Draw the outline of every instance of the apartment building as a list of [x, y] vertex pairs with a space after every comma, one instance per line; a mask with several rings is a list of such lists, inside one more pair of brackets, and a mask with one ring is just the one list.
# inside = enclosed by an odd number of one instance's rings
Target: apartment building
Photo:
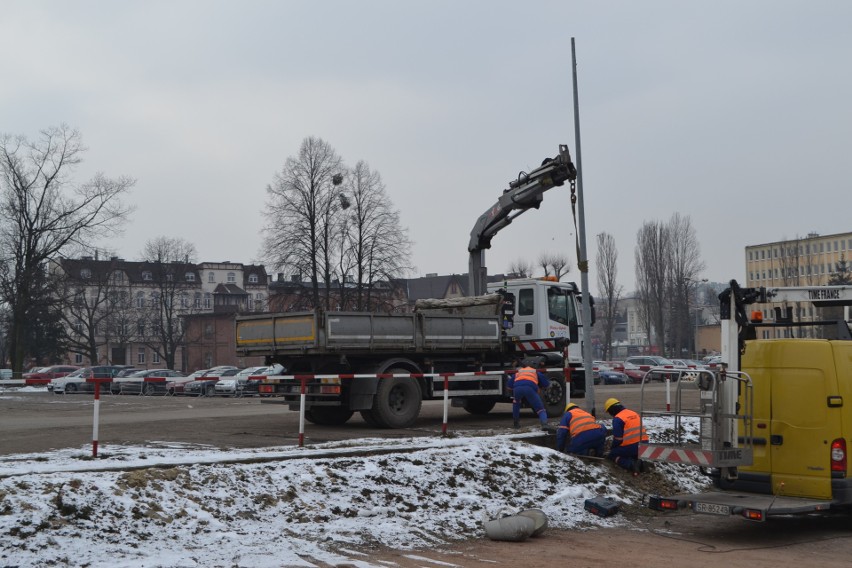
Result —
[[[186, 370], [188, 358], [186, 329], [190, 328], [189, 321], [194, 317], [214, 314], [233, 317], [236, 312], [258, 312], [267, 310], [269, 294], [269, 279], [263, 266], [230, 262], [174, 263], [165, 264], [142, 261], [127, 261], [118, 257], [102, 260], [90, 257], [76, 259], [60, 259], [53, 268], [64, 273], [66, 302], [65, 315], [74, 349], [68, 355], [69, 362], [81, 365], [98, 364], [124, 364], [144, 368], [165, 367], [163, 352], [175, 348], [175, 370]], [[95, 346], [97, 353], [96, 360], [91, 360], [87, 346]]]
[[[746, 287], [780, 287], [813, 286], [828, 285], [832, 279], [845, 264], [847, 272], [852, 266], [852, 232], [827, 235], [821, 235], [812, 232], [805, 237], [747, 246], [745, 250], [746, 276]], [[817, 317], [816, 308], [811, 305], [790, 306], [795, 321], [810, 321]], [[787, 328], [761, 329], [762, 338], [789, 337], [792, 330]], [[760, 310], [765, 321], [776, 321], [775, 305], [766, 304], [755, 305], [754, 310]], [[847, 308], [844, 317], [848, 320], [850, 315]], [[814, 330], [808, 329], [807, 334], [813, 336]]]

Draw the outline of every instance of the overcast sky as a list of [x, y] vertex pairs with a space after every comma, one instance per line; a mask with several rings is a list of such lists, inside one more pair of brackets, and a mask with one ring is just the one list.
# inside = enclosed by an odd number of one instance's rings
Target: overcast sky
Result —
[[[413, 242], [415, 276], [467, 272], [469, 230], [521, 170], [529, 172], [567, 143], [576, 157], [571, 68], [571, 37], [577, 50], [584, 207], [592, 292], [596, 292], [595, 234], [612, 233], [619, 251], [619, 281], [632, 290], [635, 235], [644, 221], [665, 221], [675, 212], [692, 217], [710, 281], [745, 280], [744, 246], [808, 234], [851, 231], [848, 155], [852, 142], [852, 3], [841, 1], [586, 2], [448, 1], [150, 1], [140, 2], [3, 0], [0, 28], [0, 132], [37, 138], [40, 129], [64, 123], [80, 130], [88, 149], [79, 179], [100, 171], [110, 176], [128, 175], [138, 180], [130, 199], [137, 208], [124, 233], [101, 245], [126, 259], [137, 259], [146, 240], [162, 235], [192, 241], [204, 261], [264, 262], [260, 255], [267, 184], [308, 135], [323, 138], [351, 165], [362, 159], [379, 172]], [[504, 272], [513, 260], [557, 251], [568, 255], [579, 283], [568, 190], [560, 187], [545, 194], [541, 211], [528, 211], [495, 238], [485, 260], [490, 273]]]

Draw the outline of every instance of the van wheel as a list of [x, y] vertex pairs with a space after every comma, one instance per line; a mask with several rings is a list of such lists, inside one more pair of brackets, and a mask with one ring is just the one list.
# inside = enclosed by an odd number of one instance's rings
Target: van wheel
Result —
[[464, 410], [473, 415], [486, 415], [494, 408], [496, 401], [479, 398], [473, 398], [466, 401], [464, 406]]
[[[422, 404], [422, 395], [417, 379], [400, 377], [380, 379], [371, 412], [381, 428], [407, 428], [414, 424], [419, 414]], [[393, 368], [385, 372], [389, 374], [398, 374], [407, 373], [407, 369]]]
[[354, 412], [342, 407], [313, 407], [305, 411], [305, 418], [310, 422], [319, 425], [336, 426], [344, 424], [353, 416]]

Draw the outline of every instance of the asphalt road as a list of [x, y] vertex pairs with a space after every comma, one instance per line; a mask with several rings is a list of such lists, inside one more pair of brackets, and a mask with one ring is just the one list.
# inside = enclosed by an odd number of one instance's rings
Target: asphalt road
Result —
[[[209, 398], [154, 396], [102, 395], [99, 407], [99, 446], [106, 449], [109, 444], [141, 444], [160, 441], [205, 444], [221, 449], [297, 445], [299, 431], [299, 413], [291, 411], [284, 405], [267, 403], [258, 398]], [[55, 395], [47, 392], [22, 392], [8, 390], [0, 393], [0, 454], [39, 452], [52, 449], [80, 447], [92, 442], [94, 405], [92, 394]], [[441, 435], [443, 412], [443, 401], [426, 401], [415, 425], [409, 429], [392, 430], [371, 428], [357, 413], [342, 427], [317, 426], [306, 422], [305, 444], [366, 437], [403, 437]], [[449, 408], [448, 432], [458, 432], [509, 427], [512, 421], [510, 404], [499, 404], [487, 416], [474, 416], [459, 408]], [[619, 397], [627, 406], [638, 407], [640, 387], [636, 385], [596, 386], [597, 416], [603, 416], [603, 401], [610, 396]], [[663, 385], [653, 384], [646, 387], [646, 395], [664, 400]], [[522, 425], [534, 426], [538, 421], [529, 409], [522, 413]], [[582, 407], [588, 403], [577, 399]]]

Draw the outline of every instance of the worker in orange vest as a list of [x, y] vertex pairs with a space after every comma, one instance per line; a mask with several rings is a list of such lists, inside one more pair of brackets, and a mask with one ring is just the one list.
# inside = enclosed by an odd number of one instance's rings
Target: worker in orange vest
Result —
[[550, 386], [550, 382], [545, 373], [537, 369], [540, 364], [539, 358], [527, 358], [519, 363], [516, 373], [509, 377], [507, 385], [513, 394], [513, 404], [512, 408], [513, 418], [513, 424], [515, 428], [520, 428], [520, 410], [522, 402], [526, 401], [537, 414], [543, 428], [547, 427], [547, 413], [539, 394], [539, 389], [545, 389]]
[[612, 442], [610, 451], [607, 457], [623, 468], [636, 472], [643, 471], [644, 467], [638, 456], [638, 447], [640, 442], [648, 442], [648, 436], [641, 422], [640, 416], [635, 412], [624, 407], [618, 399], [610, 398], [605, 402], [604, 410], [613, 417], [612, 426]]
[[556, 437], [556, 450], [573, 454], [591, 456], [603, 457], [607, 431], [605, 427], [597, 423], [592, 415], [573, 403], [569, 403], [566, 407], [565, 412], [557, 428]]

